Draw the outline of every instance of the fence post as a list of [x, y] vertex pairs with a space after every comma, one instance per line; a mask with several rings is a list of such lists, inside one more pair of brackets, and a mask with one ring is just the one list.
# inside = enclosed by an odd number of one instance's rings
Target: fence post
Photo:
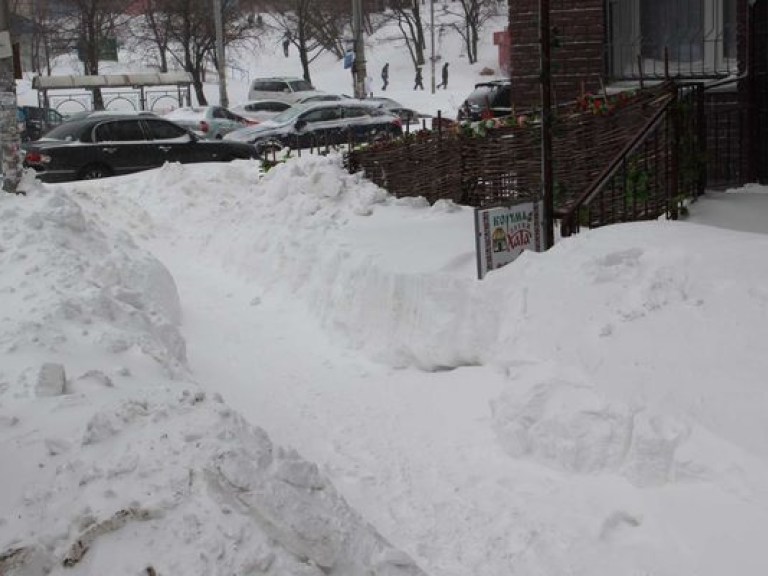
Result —
[[680, 105], [680, 88], [676, 88], [674, 95], [674, 104], [671, 110], [672, 130], [670, 178], [670, 192], [671, 202], [668, 201], [669, 214], [671, 219], [678, 220], [678, 215], [679, 187], [680, 183], [679, 179], [680, 143], [680, 118], [681, 114]]
[[708, 170], [707, 147], [707, 121], [705, 107], [705, 95], [702, 84], [696, 86], [694, 94], [694, 105], [696, 108], [696, 121], [698, 126], [697, 135], [697, 156], [696, 160], [699, 172], [697, 182], [696, 196], [704, 194], [707, 184]]
[[554, 244], [554, 208], [552, 130], [552, 104], [550, 8], [549, 0], [539, 0], [539, 8], [541, 83], [541, 102], [542, 108], [541, 137], [541, 169], [544, 233], [544, 248], [548, 251]]

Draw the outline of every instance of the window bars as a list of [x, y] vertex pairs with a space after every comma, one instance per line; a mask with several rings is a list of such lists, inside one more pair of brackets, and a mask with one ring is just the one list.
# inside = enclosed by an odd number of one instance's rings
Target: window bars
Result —
[[722, 78], [737, 73], [737, 0], [606, 0], [606, 57], [609, 75], [615, 80], [658, 79], [668, 77], [690, 79]]

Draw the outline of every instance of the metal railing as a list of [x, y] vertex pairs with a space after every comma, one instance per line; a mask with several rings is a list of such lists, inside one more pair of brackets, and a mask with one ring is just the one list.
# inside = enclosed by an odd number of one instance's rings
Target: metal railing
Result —
[[655, 218], [666, 213], [672, 215], [674, 200], [678, 193], [676, 184], [678, 172], [671, 115], [675, 99], [671, 94], [657, 111], [582, 193], [579, 198], [564, 209], [556, 210], [555, 217], [560, 220], [562, 236], [568, 236], [579, 231], [581, 226], [594, 227], [616, 223]]

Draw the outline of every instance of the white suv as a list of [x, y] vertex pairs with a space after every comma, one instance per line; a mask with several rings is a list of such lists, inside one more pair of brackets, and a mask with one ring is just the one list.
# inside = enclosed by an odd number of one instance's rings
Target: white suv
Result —
[[248, 96], [249, 100], [256, 100], [271, 99], [294, 103], [301, 99], [311, 95], [322, 94], [322, 92], [315, 90], [311, 83], [301, 78], [295, 77], [271, 77], [269, 78], [260, 78], [254, 79], [251, 83]]

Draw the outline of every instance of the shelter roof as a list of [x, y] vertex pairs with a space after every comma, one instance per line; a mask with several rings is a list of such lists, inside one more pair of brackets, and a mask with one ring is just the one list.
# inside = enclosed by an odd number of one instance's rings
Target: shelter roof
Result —
[[39, 89], [92, 88], [127, 87], [182, 85], [188, 85], [192, 83], [192, 78], [190, 72], [180, 71], [175, 72], [104, 75], [92, 75], [78, 76], [74, 75], [60, 76], [36, 76], [32, 82], [32, 88]]

